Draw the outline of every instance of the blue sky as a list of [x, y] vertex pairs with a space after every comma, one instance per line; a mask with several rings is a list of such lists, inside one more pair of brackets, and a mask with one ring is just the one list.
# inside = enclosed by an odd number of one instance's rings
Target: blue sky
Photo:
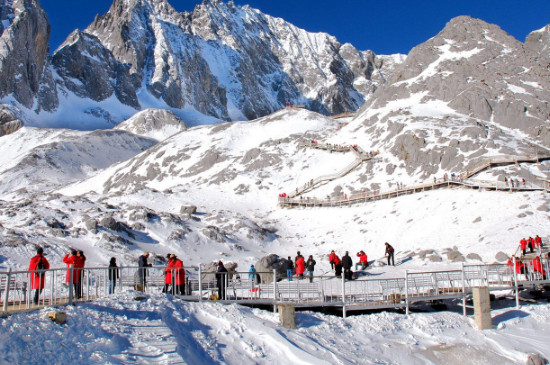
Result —
[[[373, 50], [376, 54], [408, 53], [410, 49], [437, 34], [451, 18], [460, 15], [469, 15], [498, 25], [514, 37], [523, 42], [527, 34], [550, 23], [550, 0], [534, 0], [525, 1], [513, 0], [465, 0], [457, 1], [441, 0], [437, 1], [427, 0], [338, 0], [234, 0], [237, 5], [247, 4], [267, 14], [282, 18], [299, 27], [312, 32], [325, 32], [337, 37], [342, 44], [348, 42], [361, 50]], [[86, 28], [93, 20], [96, 14], [105, 14], [113, 0], [39, 0], [47, 12], [52, 26], [50, 45], [52, 51], [60, 45], [72, 30]], [[192, 11], [195, 5], [203, 0], [168, 0], [177, 11]]]

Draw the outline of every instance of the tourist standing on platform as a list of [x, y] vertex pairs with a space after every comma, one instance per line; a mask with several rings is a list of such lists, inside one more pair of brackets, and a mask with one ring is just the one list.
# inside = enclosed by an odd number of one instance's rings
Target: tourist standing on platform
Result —
[[314, 282], [313, 281], [314, 270], [316, 263], [317, 262], [313, 259], [312, 255], [309, 255], [306, 265], [308, 272], [310, 283]]
[[295, 266], [296, 268], [296, 275], [300, 280], [301, 278], [302, 280], [305, 269], [305, 262], [304, 258], [300, 253], [298, 250], [298, 256], [296, 256]]
[[148, 259], [150, 255], [149, 252], [145, 252], [144, 254], [139, 257], [138, 262], [137, 281], [136, 286], [136, 290], [138, 291], [145, 292], [146, 282], [146, 278], [148, 274], [147, 269], [149, 267], [153, 267], [151, 266], [153, 265], [148, 263]]
[[335, 261], [336, 255], [334, 250], [332, 250], [329, 256], [329, 262], [331, 265], [331, 270], [334, 271], [335, 265]]
[[335, 275], [337, 278], [341, 278], [342, 272], [342, 263], [340, 259], [336, 254], [334, 259], [335, 271]]
[[530, 250], [530, 253], [533, 253], [534, 251], [535, 242], [533, 238], [530, 235], [527, 241], [528, 245], [528, 246]]
[[162, 291], [164, 293], [173, 293], [173, 287], [171, 291], [170, 288], [171, 283], [172, 285], [172, 280], [171, 259], [171, 253], [168, 253], [166, 257], [168, 261], [165, 269], [164, 276], [164, 287]]
[[215, 273], [217, 283], [218, 293], [218, 299], [221, 300], [225, 300], [226, 298], [226, 288], [228, 277], [228, 271], [225, 267], [222, 261], [221, 260], [218, 262], [218, 266], [216, 274]]
[[291, 281], [294, 273], [294, 266], [293, 261], [292, 261], [290, 256], [288, 256], [287, 277], [289, 281]]
[[77, 250], [72, 250], [71, 252], [66, 254], [63, 259], [63, 262], [66, 263], [69, 268], [66, 274], [66, 282], [70, 284], [71, 282], [71, 270], [72, 272], [72, 283], [74, 290], [74, 294], [76, 299], [80, 299], [82, 297], [81, 274], [82, 269], [84, 266], [84, 257]]
[[344, 278], [347, 280], [351, 280], [352, 276], [351, 267], [352, 269], [353, 263], [351, 257], [350, 258], [349, 254], [347, 250], [342, 258], [342, 265], [344, 273]]
[[394, 249], [390, 244], [386, 242], [385, 245], [386, 249], [385, 250], [385, 256], [389, 257], [388, 258], [388, 266], [390, 265], [390, 261], [392, 266], [395, 266], [394, 257]]
[[171, 258], [169, 265], [170, 265], [172, 272], [172, 289], [173, 294], [180, 295], [185, 295], [185, 271], [183, 263], [175, 254], [171, 254], [170, 258]]
[[115, 256], [110, 259], [109, 270], [109, 294], [113, 294], [115, 290], [116, 284], [116, 282], [119, 277], [119, 270], [117, 266], [116, 260]]
[[[29, 265], [28, 271], [35, 271], [35, 272], [30, 273], [31, 286], [31, 290], [35, 290], [35, 293], [33, 301], [34, 304], [38, 304], [40, 295], [45, 285], [45, 272], [42, 270], [47, 270], [51, 267], [48, 261], [44, 256], [42, 247], [38, 247], [35, 256], [31, 258]], [[29, 276], [29, 274], [26, 275]]]
[[358, 266], [363, 270], [366, 269], [368, 266], [368, 258], [366, 254], [362, 249], [361, 251], [357, 253], [358, 258], [359, 256], [359, 261], [360, 262], [356, 263], [355, 267], [356, 271]]

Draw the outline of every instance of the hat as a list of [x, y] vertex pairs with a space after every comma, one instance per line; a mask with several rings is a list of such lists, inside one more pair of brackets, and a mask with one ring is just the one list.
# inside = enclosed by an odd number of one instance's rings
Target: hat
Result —
[[253, 263], [252, 265], [251, 263], [251, 267], [254, 267]]
[[174, 258], [177, 256], [174, 254], [170, 254], [169, 258], [170, 256], [170, 258]]
[[169, 253], [166, 255], [166, 258], [171, 258], [169, 257], [173, 254]]

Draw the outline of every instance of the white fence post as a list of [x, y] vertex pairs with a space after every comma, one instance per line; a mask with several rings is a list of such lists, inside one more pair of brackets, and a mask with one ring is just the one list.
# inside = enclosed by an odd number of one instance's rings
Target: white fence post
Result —
[[345, 282], [345, 275], [342, 275], [342, 294], [343, 312], [343, 318], [347, 318], [346, 301]]
[[518, 309], [520, 308], [519, 299], [519, 293], [517, 279], [516, 260], [517, 260], [515, 256], [513, 258], [513, 268], [514, 282], [516, 297], [516, 308]]
[[277, 278], [276, 273], [276, 269], [273, 269], [273, 312], [276, 313], [277, 311], [277, 301], [276, 288]]
[[6, 312], [7, 312], [8, 307], [9, 293], [9, 285], [11, 277], [11, 272], [12, 270], [10, 266], [7, 276], [7, 277], [4, 295], [3, 311]]
[[69, 268], [69, 304], [73, 304], [73, 265], [70, 265]]
[[409, 297], [408, 278], [408, 270], [406, 270], [405, 273], [405, 297], [406, 309], [406, 313], [407, 317], [410, 313], [409, 306]]
[[[199, 302], [202, 302], [202, 264], [199, 264], [199, 274], [198, 278], [199, 294]], [[192, 295], [192, 292], [191, 293]]]

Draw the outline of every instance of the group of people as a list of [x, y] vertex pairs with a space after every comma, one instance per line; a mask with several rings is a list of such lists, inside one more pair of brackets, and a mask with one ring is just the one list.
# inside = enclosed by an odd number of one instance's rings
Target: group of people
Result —
[[[517, 179], [510, 178], [508, 179], [505, 175], [504, 180], [504, 181], [507, 187], [509, 186], [512, 188], [516, 188], [520, 187], [520, 181]], [[526, 182], [524, 178], [522, 178], [521, 183], [524, 187], [526, 186]]]
[[287, 276], [290, 282], [292, 279], [292, 271], [295, 267], [295, 273], [299, 280], [304, 278], [304, 274], [307, 270], [310, 283], [313, 282], [314, 271], [316, 262], [310, 254], [307, 261], [306, 261], [300, 251], [297, 251], [297, 254], [294, 260], [294, 268], [292, 266], [291, 256], [288, 257], [289, 264], [289, 268], [287, 268]]
[[[523, 274], [528, 275], [531, 270], [533, 274], [540, 274], [544, 280], [548, 279], [547, 278], [547, 273], [541, 260], [540, 256], [537, 256], [528, 262], [528, 263], [523, 261], [519, 258], [516, 258], [513, 254], [508, 261], [506, 265], [513, 268], [515, 264], [515, 272], [518, 274]], [[547, 260], [550, 260], [550, 253], [547, 253]]]
[[526, 254], [527, 247], [528, 249], [529, 247], [530, 253], [533, 253], [536, 248], [542, 247], [542, 238], [537, 235], [533, 239], [530, 235], [528, 239], [522, 238], [520, 241], [520, 247], [522, 251], [522, 255]]
[[[62, 261], [69, 267], [66, 274], [66, 282], [70, 285], [72, 282], [74, 292], [74, 296], [77, 300], [82, 298], [82, 284], [84, 276], [83, 268], [85, 267], [86, 258], [83, 251], [73, 249], [65, 255]], [[45, 286], [45, 272], [43, 271], [50, 269], [50, 264], [44, 255], [43, 247], [38, 247], [35, 256], [31, 258], [28, 269], [31, 283], [31, 290], [35, 290], [33, 302], [38, 305], [40, 295]]]

